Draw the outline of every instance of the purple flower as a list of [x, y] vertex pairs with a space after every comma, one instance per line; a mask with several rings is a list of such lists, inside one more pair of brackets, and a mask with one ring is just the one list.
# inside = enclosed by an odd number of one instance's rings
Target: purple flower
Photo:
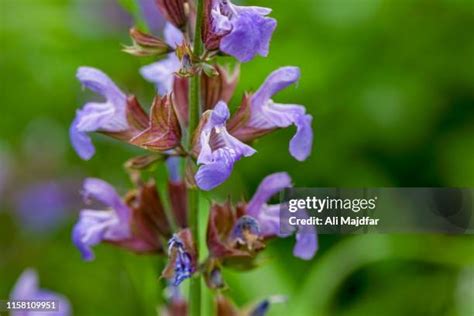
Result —
[[84, 185], [84, 195], [85, 199], [94, 198], [109, 208], [102, 211], [85, 209], [81, 211], [79, 219], [73, 229], [72, 238], [74, 243], [81, 253], [84, 260], [89, 261], [93, 260], [94, 256], [91, 247], [103, 241], [121, 241], [131, 237], [130, 227], [129, 223], [131, 215], [130, 209], [122, 201], [120, 197], [112, 186], [101, 179], [90, 178], [85, 180]]
[[168, 252], [170, 257], [174, 251], [176, 255], [174, 266], [174, 275], [172, 281], [171, 281], [173, 286], [178, 286], [186, 279], [191, 277], [193, 272], [192, 259], [190, 254], [185, 250], [185, 246], [182, 240], [175, 234], [168, 242]]
[[231, 174], [234, 164], [243, 157], [247, 157], [253, 155], [256, 151], [229, 134], [226, 128], [226, 123], [230, 115], [227, 105], [221, 101], [216, 104], [215, 109], [211, 110], [207, 121], [201, 130], [199, 138], [201, 148], [198, 156], [197, 163], [201, 165], [195, 177], [198, 186], [204, 190], [211, 190], [225, 181]]
[[240, 127], [236, 130], [231, 129], [233, 135], [242, 140], [247, 141], [264, 134], [277, 128], [285, 128], [295, 124], [297, 130], [295, 135], [291, 139], [289, 147], [290, 154], [299, 161], [305, 160], [311, 153], [313, 137], [313, 133], [311, 125], [312, 121], [312, 116], [306, 113], [305, 107], [300, 105], [286, 104], [279, 104], [274, 102], [271, 98], [276, 93], [299, 80], [300, 74], [299, 68], [295, 67], [282, 67], [271, 73], [259, 89], [251, 96], [250, 103], [250, 116], [245, 124]]
[[140, 7], [140, 11], [151, 31], [155, 31], [159, 30], [163, 27], [165, 20], [162, 15], [155, 2], [155, 0], [139, 0], [138, 2]]
[[[290, 234], [285, 234], [281, 233], [280, 224], [280, 204], [268, 205], [267, 202], [272, 196], [284, 189], [292, 186], [291, 179], [288, 174], [284, 172], [275, 173], [264, 178], [253, 197], [247, 206], [247, 214], [258, 220], [260, 226], [261, 236], [273, 236], [286, 237]], [[317, 238], [315, 229], [311, 226], [301, 226], [296, 229], [293, 227], [288, 227], [287, 231], [296, 230], [296, 244], [293, 250], [293, 254], [297, 257], [307, 260], [311, 259], [314, 255], [317, 249]]]
[[[38, 276], [35, 270], [31, 269], [26, 269], [21, 275], [17, 281], [10, 295], [10, 300], [45, 300], [56, 301], [58, 305], [58, 310], [49, 312], [46, 314], [53, 316], [66, 316], [71, 314], [70, 304], [67, 298], [62, 295], [46, 290], [39, 288]], [[43, 315], [43, 313], [34, 311], [28, 311], [14, 311], [9, 315], [16, 316], [30, 316]]]
[[106, 98], [105, 102], [90, 102], [84, 105], [84, 107], [76, 112], [76, 116], [70, 128], [70, 136], [72, 144], [79, 156], [83, 159], [88, 160], [94, 155], [95, 149], [87, 133], [96, 131], [117, 132], [128, 130], [128, 125], [126, 117], [126, 96], [114, 83], [106, 74], [99, 70], [91, 67], [80, 67], [77, 72], [77, 79], [86, 87]]
[[38, 233], [51, 233], [69, 216], [69, 212], [65, 211], [78, 204], [74, 195], [78, 187], [74, 184], [62, 181], [52, 182], [54, 181], [45, 181], [30, 185], [23, 189], [18, 191], [14, 196], [15, 209], [23, 227], [28, 230]]
[[238, 6], [233, 4], [228, 0], [213, 0], [211, 11], [212, 23], [212, 30], [214, 33], [222, 36], [219, 46], [220, 50], [236, 58], [243, 63], [251, 60], [258, 54], [264, 57], [268, 55], [270, 39], [277, 23], [275, 19], [266, 17], [271, 11], [271, 8]]
[[[181, 65], [180, 61], [174, 52], [169, 54], [166, 58], [143, 67], [140, 70], [141, 75], [147, 80], [155, 84], [160, 95], [164, 95], [172, 91], [175, 73], [179, 70]], [[183, 42], [183, 35], [180, 30], [175, 27], [171, 23], [167, 23], [164, 29], [165, 42], [173, 48], [175, 48]]]

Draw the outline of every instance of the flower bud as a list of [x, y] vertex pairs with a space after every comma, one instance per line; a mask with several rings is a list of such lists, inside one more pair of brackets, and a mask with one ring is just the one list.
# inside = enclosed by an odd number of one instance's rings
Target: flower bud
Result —
[[135, 56], [158, 56], [163, 55], [174, 50], [162, 40], [159, 38], [149, 34], [142, 32], [134, 27], [130, 29], [130, 35], [133, 42], [133, 46], [127, 46], [122, 50], [125, 52]]
[[237, 67], [231, 72], [224, 67], [217, 65], [214, 69], [218, 75], [213, 76], [206, 73], [202, 74], [201, 84], [201, 91], [203, 98], [203, 104], [205, 110], [213, 109], [216, 104], [221, 100], [227, 103], [229, 102], [233, 94], [237, 84], [239, 77], [239, 67]]

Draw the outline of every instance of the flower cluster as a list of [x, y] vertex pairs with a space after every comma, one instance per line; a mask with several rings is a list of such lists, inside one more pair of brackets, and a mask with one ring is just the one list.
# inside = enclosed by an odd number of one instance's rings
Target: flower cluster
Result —
[[[239, 106], [232, 114], [227, 104], [233, 96], [240, 73], [238, 65], [233, 69], [217, 64], [216, 55], [232, 56], [241, 62], [248, 62], [258, 55], [268, 56], [270, 41], [277, 24], [276, 20], [270, 17], [271, 8], [238, 6], [227, 0], [156, 0], [157, 5], [168, 22], [163, 31], [164, 39], [133, 28], [129, 31], [133, 44], [124, 48], [125, 52], [135, 56], [154, 56], [157, 61], [140, 69], [141, 76], [156, 86], [156, 96], [147, 112], [134, 95], [126, 93], [103, 72], [91, 67], [79, 67], [77, 77], [83, 86], [103, 97], [103, 102], [89, 102], [78, 110], [70, 128], [71, 142], [78, 155], [85, 160], [91, 159], [95, 152], [90, 133], [97, 132], [143, 149], [144, 155], [130, 159], [125, 165], [131, 176], [133, 188], [122, 197], [112, 186], [103, 180], [90, 178], [85, 180], [83, 194], [86, 202], [94, 200], [103, 204], [102, 210], [82, 209], [71, 237], [85, 260], [94, 260], [93, 246], [105, 242], [139, 253], [153, 253], [168, 256], [168, 263], [162, 274], [174, 289], [185, 280], [203, 275], [209, 288], [222, 289], [226, 287], [221, 272], [226, 267], [253, 268], [257, 257], [272, 238], [289, 236], [281, 233], [279, 216], [281, 204], [269, 204], [269, 200], [280, 191], [292, 186], [291, 177], [283, 171], [265, 177], [251, 199], [237, 204], [211, 202], [206, 237], [209, 256], [200, 262], [198, 245], [191, 218], [196, 218], [197, 205], [191, 197], [196, 189], [210, 191], [228, 180], [240, 160], [258, 153], [252, 146], [253, 141], [278, 129], [296, 126], [296, 132], [289, 142], [289, 152], [296, 160], [303, 161], [311, 154], [313, 140], [312, 117], [302, 105], [277, 103], [273, 99], [278, 92], [299, 81], [300, 69], [292, 66], [281, 67], [270, 73], [257, 90], [245, 93]], [[307, 260], [312, 258], [317, 250], [317, 241], [314, 229], [292, 228], [297, 240], [293, 252], [296, 257]], [[163, 203], [154, 180], [145, 180], [151, 167], [164, 161], [168, 168], [167, 203]], [[238, 310], [220, 294], [216, 299], [216, 307], [219, 315], [234, 315]], [[265, 315], [270, 301], [266, 300], [254, 308], [249, 315]], [[179, 299], [179, 310], [186, 312], [187, 306]], [[169, 308], [174, 306], [171, 298]], [[187, 97], [197, 95], [197, 99]]]

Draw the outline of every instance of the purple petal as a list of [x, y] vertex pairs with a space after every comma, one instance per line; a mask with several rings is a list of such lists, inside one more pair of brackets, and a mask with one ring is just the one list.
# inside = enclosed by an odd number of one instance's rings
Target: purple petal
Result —
[[232, 29], [229, 34], [225, 35], [221, 40], [220, 45], [220, 49], [224, 52], [236, 58], [241, 62], [246, 62], [251, 60], [258, 54], [264, 57], [268, 55], [270, 39], [276, 26], [276, 21], [275, 19], [262, 16], [253, 11], [245, 10], [234, 19], [231, 20], [232, 24]]
[[264, 82], [260, 87], [254, 94], [251, 101], [253, 107], [260, 107], [267, 103], [270, 98], [275, 94], [281, 90], [298, 81], [300, 77], [300, 71], [298, 67], [286, 66], [287, 67], [282, 67], [274, 71], [268, 76]]
[[164, 33], [165, 42], [173, 48], [175, 48], [179, 45], [184, 41], [184, 37], [182, 32], [172, 24], [170, 23], [165, 24]]
[[292, 156], [296, 159], [300, 161], [304, 161], [310, 154], [312, 149], [313, 137], [313, 133], [311, 125], [312, 121], [312, 116], [310, 115], [299, 116], [295, 123], [297, 129], [296, 133], [290, 141], [289, 150]]
[[309, 260], [313, 258], [317, 250], [318, 246], [317, 239], [317, 235], [314, 227], [306, 226], [304, 228], [300, 227], [296, 234], [296, 243], [293, 250], [293, 254], [297, 257], [305, 260]]
[[278, 172], [270, 175], [264, 178], [253, 197], [250, 201], [247, 206], [247, 213], [252, 216], [258, 218], [262, 208], [272, 196], [284, 189], [292, 186], [290, 176], [285, 172]]
[[31, 269], [26, 269], [20, 276], [17, 281], [9, 297], [14, 300], [26, 300], [30, 298], [30, 297], [34, 297], [39, 287], [38, 280], [38, 276], [35, 270]]
[[222, 150], [218, 150], [212, 157], [212, 161], [207, 164], [201, 165], [198, 170], [195, 176], [195, 179], [198, 186], [200, 189], [207, 191], [211, 190], [224, 182], [231, 174], [233, 167], [235, 161], [233, 157], [224, 158], [223, 156], [227, 154], [227, 152]]
[[[14, 287], [10, 296], [10, 299], [15, 300], [44, 300], [57, 301], [58, 305], [58, 311], [52, 312], [54, 311], [48, 312], [48, 315], [55, 316], [67, 316], [71, 314], [70, 303], [64, 296], [58, 294], [47, 290], [39, 289], [37, 272], [32, 269], [26, 269], [18, 279]], [[43, 315], [43, 313], [31, 311], [30, 312], [22, 311], [16, 311], [11, 313], [12, 316], [27, 316]]]
[[[126, 97], [124, 94], [107, 75], [103, 72], [95, 68], [91, 67], [79, 67], [76, 76], [79, 81], [83, 84], [83, 86], [106, 98], [109, 101], [116, 104], [117, 106], [125, 101]], [[125, 104], [122, 105], [125, 107]]]
[[162, 29], [164, 24], [165, 20], [160, 11], [154, 0], [139, 0], [140, 10], [142, 15], [146, 21], [151, 31], [158, 31]]
[[103, 239], [108, 226], [118, 223], [118, 220], [111, 211], [103, 211], [83, 210], [81, 212], [79, 220], [73, 228], [72, 237], [73, 242], [81, 253], [83, 260], [90, 261], [94, 259], [94, 255], [91, 247], [100, 243]]
[[72, 236], [72, 240], [81, 253], [84, 260], [89, 261], [94, 259], [94, 255], [92, 251], [91, 247], [105, 240], [114, 241], [118, 241], [126, 239], [130, 237], [130, 224], [131, 210], [122, 201], [120, 197], [113, 187], [103, 180], [93, 178], [89, 178], [84, 181], [84, 195], [85, 199], [94, 198], [112, 209], [104, 211], [98, 210], [82, 210], [80, 214], [79, 219], [73, 229]]
[[126, 116], [126, 96], [112, 81], [108, 76], [101, 71], [97, 69], [89, 67], [80, 67], [77, 72], [77, 77], [85, 87], [105, 97], [106, 101], [102, 103], [92, 102], [87, 104], [81, 109], [76, 112], [76, 116], [70, 128], [70, 137], [73, 147], [81, 158], [87, 160], [91, 158], [94, 154], [95, 150], [90, 139], [86, 133], [88, 132], [101, 131], [118, 132], [126, 130], [128, 127]]
[[104, 240], [117, 241], [129, 238], [130, 232], [127, 223], [121, 223], [114, 211], [110, 211], [81, 210], [79, 220], [73, 228], [72, 239], [77, 248], [81, 253], [83, 260], [90, 261], [94, 259], [94, 255], [91, 248]]
[[[271, 237], [275, 236], [282, 237], [286, 237], [290, 235], [294, 232], [294, 228], [289, 224], [284, 227], [281, 226], [286, 224], [281, 220], [280, 215], [281, 204], [270, 205], [264, 204], [261, 208], [258, 215], [257, 219], [259, 223], [261, 231], [261, 235], [265, 237]], [[281, 233], [284, 231], [286, 233]]]
[[95, 153], [95, 149], [89, 136], [86, 132], [79, 131], [77, 127], [77, 123], [78, 121], [77, 116], [72, 123], [69, 130], [70, 138], [73, 147], [79, 156], [84, 160], [89, 160]]
[[272, 11], [272, 9], [264, 7], [252, 6], [241, 6], [233, 5], [234, 10], [238, 13], [240, 14], [245, 13], [249, 13], [247, 14], [253, 13], [258, 15], [265, 16], [271, 13]]
[[230, 116], [230, 113], [226, 103], [222, 101], [219, 101], [215, 106], [212, 112], [210, 121], [212, 127], [215, 127], [220, 125], [224, 125]]
[[293, 157], [300, 161], [305, 160], [311, 153], [313, 137], [313, 133], [311, 125], [312, 121], [312, 117], [306, 113], [306, 109], [300, 105], [278, 104], [273, 102], [271, 98], [274, 94], [299, 80], [300, 74], [299, 67], [283, 67], [270, 74], [256, 93], [252, 96], [251, 103], [251, 115], [248, 123], [249, 127], [256, 129], [264, 130], [276, 128], [284, 128], [294, 124], [297, 127], [297, 131], [290, 142], [289, 150]]
[[180, 62], [177, 56], [173, 53], [170, 53], [167, 58], [140, 68], [140, 73], [146, 80], [155, 84], [158, 91], [160, 95], [164, 95], [171, 92], [173, 85], [175, 73], [179, 70], [180, 66]]
[[87, 178], [84, 182], [83, 188], [84, 190], [84, 196], [86, 199], [93, 198], [99, 201], [105, 205], [115, 210], [119, 218], [123, 221], [128, 221], [130, 217], [130, 211], [128, 207], [123, 203], [121, 198], [113, 187], [108, 183], [100, 179], [96, 178]]
[[221, 11], [219, 7], [214, 7], [211, 12], [213, 21], [213, 31], [218, 34], [224, 34], [228, 32], [232, 29], [232, 24], [228, 16], [224, 15]]

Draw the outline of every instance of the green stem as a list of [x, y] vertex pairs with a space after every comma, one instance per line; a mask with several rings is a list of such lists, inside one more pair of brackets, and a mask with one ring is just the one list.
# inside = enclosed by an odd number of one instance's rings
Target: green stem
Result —
[[[199, 240], [198, 207], [198, 191], [194, 189], [188, 189], [188, 215], [189, 225], [191, 230], [193, 234], [193, 237], [198, 254], [199, 252]], [[201, 316], [201, 297], [200, 276], [191, 278], [190, 282], [189, 295], [189, 316]]]
[[[192, 152], [192, 143], [193, 133], [198, 125], [199, 117], [201, 110], [200, 75], [199, 73], [190, 79], [189, 102], [189, 125], [187, 138], [187, 146], [188, 152]], [[187, 193], [189, 226], [191, 230], [196, 247], [197, 252], [199, 255], [199, 224], [198, 220], [199, 202], [198, 190], [190, 188]], [[189, 304], [189, 316], [201, 316], [201, 281], [200, 277], [193, 277], [190, 281]], [[196, 6], [197, 10], [194, 40], [193, 55], [200, 57], [203, 49], [203, 44], [201, 38], [201, 31], [203, 19], [203, 14], [204, 0], [196, 0]], [[191, 158], [188, 158], [186, 163], [192, 168], [194, 163]]]

